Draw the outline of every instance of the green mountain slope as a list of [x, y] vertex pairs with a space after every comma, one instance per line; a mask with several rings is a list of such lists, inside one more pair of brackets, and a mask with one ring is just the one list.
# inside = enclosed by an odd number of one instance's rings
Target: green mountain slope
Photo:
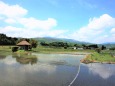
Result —
[[33, 38], [39, 41], [37, 42], [44, 42], [48, 43], [55, 42], [62, 42], [71, 43], [84, 44], [90, 44], [92, 43], [78, 41], [71, 39], [59, 38], [55, 38], [47, 37], [39, 38], [41, 37], [37, 38]]

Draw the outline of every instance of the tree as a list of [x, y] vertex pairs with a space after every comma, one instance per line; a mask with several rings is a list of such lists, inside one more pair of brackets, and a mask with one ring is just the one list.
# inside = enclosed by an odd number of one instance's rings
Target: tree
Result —
[[32, 48], [36, 48], [38, 44], [38, 41], [34, 40], [35, 39], [30, 39], [29, 43], [30, 43]]
[[68, 43], [64, 43], [64, 49], [67, 49], [69, 47]]
[[17, 40], [19, 39], [16, 38], [8, 37], [4, 34], [0, 34], [0, 45], [15, 45]]
[[107, 48], [103, 45], [102, 44], [101, 50], [105, 50]]
[[43, 46], [49, 46], [50, 44], [43, 42], [39, 43]]
[[96, 44], [92, 44], [94, 45], [90, 45], [87, 47], [94, 48], [98, 48], [98, 45]]

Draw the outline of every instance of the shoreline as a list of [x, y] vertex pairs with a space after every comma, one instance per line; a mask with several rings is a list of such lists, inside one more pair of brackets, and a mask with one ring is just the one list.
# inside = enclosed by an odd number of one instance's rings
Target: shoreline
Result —
[[[44, 50], [46, 51], [42, 50], [36, 51], [32, 50], [34, 51], [27, 51], [26, 54], [29, 53], [36, 53], [49, 54], [64, 54], [77, 55], [84, 55], [84, 58], [79, 61], [82, 63], [86, 63], [84, 64], [93, 63], [100, 63], [104, 64], [102, 63], [111, 64], [115, 64], [114, 60], [115, 62], [115, 60], [114, 56], [111, 60], [111, 58], [106, 60], [101, 59], [101, 61], [100, 59], [102, 57], [99, 56], [105, 57], [104, 56], [103, 54], [101, 55], [97, 54], [97, 56], [95, 56], [95, 53], [94, 56], [98, 59], [92, 58], [94, 59], [90, 58], [90, 55], [94, 53], [95, 52], [93, 51], [70, 51], [72, 50], [68, 51], [70, 50], [66, 51], [61, 51], [57, 50], [59, 51], [53, 50], [55, 51], [47, 50], [48, 51]], [[10, 49], [7, 45], [7, 47], [3, 48], [4, 47], [0, 48], [1, 52], [1, 55], [5, 56], [6, 55], [10, 53], [11, 54], [12, 54], [11, 49], [11, 47]], [[100, 57], [99, 59], [98, 56], [99, 57]], [[6, 53], [3, 53], [4, 52]], [[106, 55], [105, 56], [106, 58]], [[88, 58], [90, 59], [87, 59]]]
[[87, 60], [87, 58], [90, 58], [89, 55], [90, 54], [86, 55], [82, 60], [81, 58], [80, 62], [85, 64], [96, 63], [109, 64], [115, 64], [115, 62], [109, 61], [101, 61], [91, 60]]
[[[84, 58], [79, 61], [82, 63], [87, 64], [92, 63], [96, 63], [109, 64], [115, 64], [115, 62], [109, 61], [101, 61], [91, 60], [87, 60], [87, 58], [91, 58], [88, 56], [92, 53], [86, 52], [31, 52], [32, 53], [38, 53], [42, 54], [40, 53], [45, 54], [64, 54], [77, 55], [84, 55]], [[27, 53], [27, 52], [26, 51], [26, 53]], [[30, 52], [29, 52], [29, 53], [30, 53]]]

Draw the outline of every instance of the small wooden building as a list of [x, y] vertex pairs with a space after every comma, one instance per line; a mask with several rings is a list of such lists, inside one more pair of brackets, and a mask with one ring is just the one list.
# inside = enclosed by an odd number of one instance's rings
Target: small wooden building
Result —
[[22, 50], [29, 50], [29, 49], [31, 45], [31, 44], [24, 40], [20, 42], [16, 45], [21, 47], [19, 48]]

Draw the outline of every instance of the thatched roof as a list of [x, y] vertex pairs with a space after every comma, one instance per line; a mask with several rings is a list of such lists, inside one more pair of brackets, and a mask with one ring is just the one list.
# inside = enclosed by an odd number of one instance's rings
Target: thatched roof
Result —
[[18, 45], [32, 45], [26, 41], [22, 41], [17, 44]]

